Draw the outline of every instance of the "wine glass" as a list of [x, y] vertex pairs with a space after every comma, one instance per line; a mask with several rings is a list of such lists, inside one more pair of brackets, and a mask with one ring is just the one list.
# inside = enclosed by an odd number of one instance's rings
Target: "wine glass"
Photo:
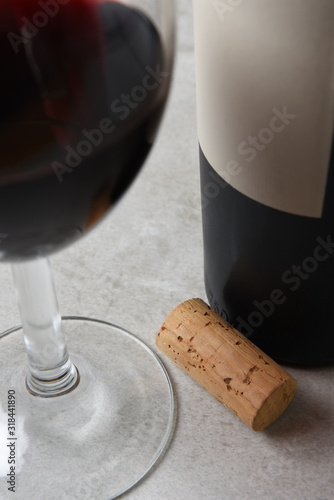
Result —
[[174, 5], [172, 0], [6, 0], [0, 3], [0, 59], [4, 70], [0, 78], [0, 260], [11, 263], [23, 327], [12, 328], [0, 335], [1, 397], [0, 401], [1, 445], [0, 456], [1, 496], [15, 492], [18, 499], [110, 499], [124, 493], [146, 475], [165, 450], [172, 433], [174, 409], [172, 388], [167, 374], [158, 357], [137, 337], [119, 327], [103, 321], [76, 317], [60, 318], [48, 256], [87, 233], [119, 199], [142, 165], [154, 140], [169, 90], [174, 52]]

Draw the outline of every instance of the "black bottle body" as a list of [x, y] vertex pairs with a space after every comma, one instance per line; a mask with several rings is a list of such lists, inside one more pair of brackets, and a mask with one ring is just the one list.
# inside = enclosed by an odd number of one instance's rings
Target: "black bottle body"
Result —
[[334, 362], [333, 310], [334, 306], [334, 164], [332, 155], [322, 219], [305, 217], [287, 213], [268, 207], [249, 198], [225, 183], [212, 168], [200, 149], [204, 249], [206, 290], [210, 304], [239, 330], [274, 359], [291, 363], [314, 364], [325, 364]]

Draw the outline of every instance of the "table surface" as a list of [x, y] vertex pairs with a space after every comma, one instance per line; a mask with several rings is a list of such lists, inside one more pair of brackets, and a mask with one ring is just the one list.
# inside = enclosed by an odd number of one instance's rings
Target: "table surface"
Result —
[[[192, 3], [188, 0], [178, 0], [178, 47], [172, 92], [157, 142], [139, 177], [110, 216], [84, 239], [51, 258], [62, 315], [81, 315], [99, 318], [119, 324], [138, 335], [156, 352], [155, 337], [165, 317], [176, 305], [191, 297], [206, 298], [204, 287], [197, 134], [196, 130], [195, 74], [192, 17]], [[318, 368], [287, 368], [299, 383], [295, 397], [288, 409], [272, 426], [260, 433], [253, 432], [191, 379], [167, 359], [163, 358], [174, 388], [177, 402], [177, 420], [173, 439], [164, 457], [152, 473], [123, 497], [130, 500], [166, 500], [275, 499], [329, 500], [334, 498], [334, 367]], [[0, 265], [0, 331], [20, 322], [16, 305], [9, 265]]]

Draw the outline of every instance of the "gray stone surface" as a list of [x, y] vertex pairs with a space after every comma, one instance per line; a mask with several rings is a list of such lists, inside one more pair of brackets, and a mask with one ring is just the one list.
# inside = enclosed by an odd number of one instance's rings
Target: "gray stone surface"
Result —
[[[136, 334], [155, 350], [155, 337], [166, 315], [183, 300], [196, 296], [206, 300], [203, 281], [202, 244], [195, 100], [195, 81], [191, 0], [178, 0], [178, 49], [173, 87], [165, 117], [154, 149], [140, 175], [118, 206], [97, 228], [80, 242], [51, 258], [62, 315], [83, 315], [104, 319], [121, 325]], [[298, 391], [291, 405], [282, 417], [263, 433], [254, 433], [168, 360], [164, 359], [176, 393], [178, 412], [175, 434], [166, 455], [150, 476], [123, 498], [137, 500], [224, 500], [329, 500], [334, 498], [334, 367], [313, 369], [289, 368], [290, 373], [299, 381]], [[19, 323], [9, 266], [2, 264], [0, 268], [0, 331]]]

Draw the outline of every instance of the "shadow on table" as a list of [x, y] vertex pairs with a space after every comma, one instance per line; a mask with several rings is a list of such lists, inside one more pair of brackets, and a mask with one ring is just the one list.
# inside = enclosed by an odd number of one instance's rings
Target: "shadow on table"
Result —
[[293, 445], [294, 449], [300, 447], [304, 448], [307, 440], [307, 446], [311, 445], [313, 440], [317, 440], [317, 446], [319, 447], [321, 441], [325, 447], [332, 446], [334, 451], [334, 365], [333, 367], [299, 368], [285, 368], [297, 379], [298, 385], [296, 393], [291, 403], [285, 412], [280, 416], [276, 422], [264, 431], [268, 439], [274, 441], [279, 441], [283, 446], [285, 441], [289, 441]]

